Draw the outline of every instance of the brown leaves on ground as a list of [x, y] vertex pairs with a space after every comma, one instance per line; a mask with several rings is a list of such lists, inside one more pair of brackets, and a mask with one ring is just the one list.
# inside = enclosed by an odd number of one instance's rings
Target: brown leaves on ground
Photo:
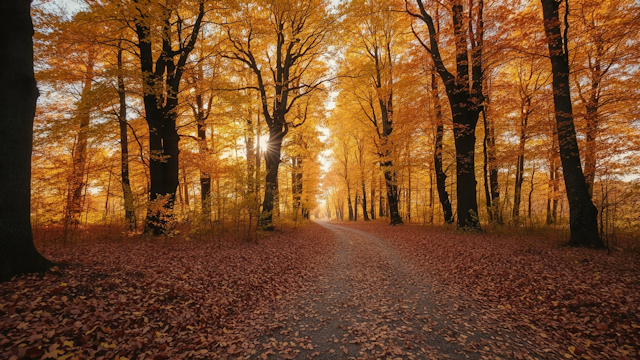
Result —
[[614, 253], [610, 255], [606, 252], [587, 249], [563, 248], [546, 243], [545, 239], [457, 233], [417, 226], [390, 227], [381, 222], [348, 224], [349, 226], [382, 236], [400, 250], [407, 259], [412, 259], [443, 295], [459, 293], [465, 296], [456, 304], [460, 309], [471, 308], [489, 321], [498, 322], [505, 331], [514, 333], [552, 358], [562, 357], [587, 359], [604, 358], [625, 359], [638, 358], [640, 349], [640, 258], [635, 254]]
[[37, 359], [72, 359], [79, 358], [130, 359], [206, 358], [255, 353], [254, 349], [260, 342], [252, 341], [253, 336], [279, 325], [267, 322], [274, 307], [291, 299], [313, 283], [333, 243], [327, 231], [315, 224], [303, 228], [283, 230], [255, 244], [238, 242], [220, 247], [212, 243], [176, 241], [167, 245], [152, 241], [89, 244], [68, 247], [47, 255], [54, 260], [73, 264], [42, 275], [28, 275], [0, 285], [0, 359], [32, 358]]

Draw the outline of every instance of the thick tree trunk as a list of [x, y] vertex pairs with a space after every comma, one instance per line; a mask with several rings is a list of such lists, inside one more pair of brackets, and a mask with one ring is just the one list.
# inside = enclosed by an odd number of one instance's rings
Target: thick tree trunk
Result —
[[451, 104], [454, 114], [454, 132], [456, 151], [456, 160], [457, 180], [456, 184], [457, 200], [458, 228], [469, 230], [480, 230], [480, 224], [478, 215], [477, 196], [477, 183], [475, 173], [475, 126], [478, 114], [475, 112], [468, 112], [459, 106], [463, 102], [458, 102]]
[[41, 255], [34, 246], [30, 219], [31, 175], [31, 162], [33, 123], [38, 95], [33, 66], [33, 28], [30, 15], [30, 0], [5, 0], [0, 2], [0, 61], [3, 65], [0, 69], [0, 124], [1, 129], [0, 134], [0, 177], [0, 281], [9, 281], [13, 276], [26, 273], [46, 271], [52, 264]]
[[133, 194], [131, 189], [129, 171], [128, 127], [127, 122], [127, 112], [126, 93], [123, 70], [123, 62], [122, 58], [123, 50], [119, 47], [117, 57], [118, 71], [117, 80], [117, 90], [119, 97], [119, 111], [118, 118], [120, 134], [121, 158], [121, 180], [123, 192], [126, 226], [129, 231], [135, 230], [136, 226], [134, 203]]
[[403, 223], [402, 219], [399, 213], [398, 200], [398, 189], [396, 175], [395, 171], [392, 170], [393, 165], [391, 161], [387, 161], [382, 164], [383, 168], [383, 172], [385, 179], [387, 187], [387, 200], [389, 211], [389, 217], [390, 225], [399, 225]]
[[439, 93], [436, 80], [435, 73], [432, 73], [431, 78], [431, 82], [432, 98], [434, 102], [436, 128], [434, 146], [434, 165], [436, 176], [436, 185], [439, 198], [442, 208], [445, 223], [450, 224], [454, 222], [451, 203], [449, 199], [449, 195], [446, 189], [446, 174], [443, 170], [443, 163], [442, 159], [443, 149], [443, 139], [444, 131], [442, 111], [440, 103]]
[[[456, 73], [454, 74], [447, 70], [440, 53], [438, 34], [432, 18], [428, 13], [422, 0], [417, 0], [421, 15], [414, 14], [426, 23], [429, 33], [429, 46], [421, 42], [431, 55], [435, 68], [443, 82], [448, 96], [453, 120], [453, 126], [456, 152], [457, 178], [457, 201], [458, 227], [465, 230], [481, 231], [478, 213], [476, 190], [477, 183], [475, 176], [475, 130], [484, 99], [483, 88], [483, 63], [482, 59], [484, 27], [483, 16], [483, 0], [478, 1], [475, 14], [470, 10], [470, 16], [464, 13], [464, 7], [461, 1], [453, 1], [451, 8], [454, 32]], [[475, 19], [475, 31], [471, 28]], [[469, 36], [467, 41], [467, 31]]]
[[259, 222], [259, 226], [265, 230], [273, 230], [273, 217], [276, 211], [274, 204], [275, 203], [278, 189], [278, 175], [282, 145], [282, 141], [287, 132], [281, 130], [283, 128], [271, 127], [265, 158], [266, 169], [265, 186], [265, 191], [263, 204], [263, 208]]
[[[147, 21], [150, 15], [145, 13], [136, 20], [136, 30], [141, 70], [143, 77], [143, 101], [149, 132], [149, 148], [150, 152], [149, 171], [150, 180], [149, 195], [149, 205], [145, 222], [145, 231], [157, 236], [165, 234], [172, 225], [176, 192], [179, 185], [179, 137], [176, 126], [179, 93], [181, 80], [186, 62], [196, 43], [205, 12], [204, 2], [200, 0], [197, 16], [188, 36], [189, 40], [180, 44], [180, 51], [175, 52], [172, 48], [173, 35], [171, 21], [172, 9], [164, 7], [162, 14], [162, 35], [159, 46], [161, 53], [154, 62], [154, 50], [155, 46], [150, 25]], [[180, 32], [176, 35], [180, 38], [186, 35]]]
[[569, 82], [569, 72], [568, 56], [563, 46], [564, 41], [560, 30], [559, 9], [559, 3], [554, 0], [541, 0], [543, 11], [544, 25], [549, 51], [553, 77], [553, 89], [555, 113], [558, 135], [558, 141], [565, 182], [570, 210], [570, 225], [571, 237], [568, 245], [575, 246], [586, 246], [598, 248], [605, 247], [599, 235], [597, 219], [598, 212], [591, 200], [588, 187], [583, 173], [574, 124]]

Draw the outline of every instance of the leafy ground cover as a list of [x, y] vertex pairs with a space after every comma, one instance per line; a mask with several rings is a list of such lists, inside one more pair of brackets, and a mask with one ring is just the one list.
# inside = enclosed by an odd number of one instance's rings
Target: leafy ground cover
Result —
[[0, 359], [172, 359], [177, 358], [200, 359], [506, 359], [630, 359], [637, 358], [640, 341], [640, 260], [637, 254], [564, 248], [542, 238], [462, 233], [414, 225], [390, 227], [383, 222], [353, 223], [324, 222], [280, 230], [255, 242], [233, 241], [205, 241], [133, 239], [94, 241], [47, 250], [48, 257], [67, 264], [46, 274], [24, 276], [0, 285]]
[[345, 226], [373, 233], [389, 241], [411, 262], [416, 263], [416, 269], [438, 289], [437, 293], [449, 299], [456, 299], [455, 293], [465, 295], [457, 300], [459, 309], [472, 309], [491, 322], [496, 322], [505, 330], [514, 334], [537, 350], [539, 356], [592, 359], [601, 358], [627, 359], [638, 358], [640, 349], [640, 257], [636, 254], [599, 251], [563, 247], [536, 237], [523, 238], [485, 234], [465, 234], [414, 225], [390, 227], [381, 222], [343, 224]]
[[255, 353], [252, 338], [274, 325], [267, 322], [275, 304], [284, 304], [305, 290], [317, 277], [326, 258], [332, 251], [333, 242], [328, 232], [318, 225], [312, 224], [302, 228], [282, 230], [256, 243], [236, 242], [218, 246], [212, 243], [175, 240], [168, 243], [131, 240], [107, 243], [94, 242], [89, 244], [68, 246], [46, 254], [53, 260], [70, 264], [46, 274], [24, 276], [0, 285], [0, 359], [78, 359], [82, 358], [123, 359], [213, 358]]

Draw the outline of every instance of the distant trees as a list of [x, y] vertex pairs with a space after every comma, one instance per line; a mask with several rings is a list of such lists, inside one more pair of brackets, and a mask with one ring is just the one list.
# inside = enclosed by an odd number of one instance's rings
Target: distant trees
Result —
[[31, 18], [29, 0], [1, 0], [0, 5], [0, 61], [3, 65], [0, 70], [0, 125], [3, 129], [0, 133], [0, 281], [6, 281], [15, 275], [46, 270], [53, 265], [36, 250], [32, 237], [30, 200], [31, 194], [31, 158], [33, 135], [33, 125], [36, 108], [36, 103], [39, 93], [34, 76], [33, 57], [33, 28]]
[[305, 101], [311, 94], [322, 87], [325, 80], [322, 73], [321, 57], [327, 46], [326, 39], [332, 35], [336, 19], [328, 11], [328, 2], [320, 0], [293, 0], [278, 2], [239, 2], [227, 16], [224, 26], [228, 43], [222, 56], [245, 65], [253, 77], [252, 84], [245, 87], [259, 92], [261, 102], [261, 111], [270, 133], [265, 156], [266, 164], [266, 174], [265, 191], [260, 226], [265, 229], [273, 229], [274, 202], [278, 188], [278, 178], [283, 140], [291, 128], [303, 125], [305, 117], [294, 121], [287, 119], [287, 115], [296, 103]]

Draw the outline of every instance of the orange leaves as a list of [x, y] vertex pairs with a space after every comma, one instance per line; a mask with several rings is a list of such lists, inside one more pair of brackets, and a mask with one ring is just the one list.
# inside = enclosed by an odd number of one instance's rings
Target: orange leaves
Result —
[[327, 250], [322, 228], [315, 226], [282, 231], [262, 241], [259, 245], [242, 242], [222, 245], [206, 242], [171, 242], [167, 245], [124, 241], [117, 244], [96, 243], [68, 247], [47, 255], [54, 259], [69, 258], [74, 265], [42, 275], [29, 275], [0, 285], [0, 358], [40, 358], [45, 355], [52, 357], [112, 358], [129, 359], [144, 357], [159, 360], [180, 357], [196, 359], [249, 355], [258, 345], [251, 339], [268, 325], [264, 324], [272, 306], [287, 301], [310, 283]]

